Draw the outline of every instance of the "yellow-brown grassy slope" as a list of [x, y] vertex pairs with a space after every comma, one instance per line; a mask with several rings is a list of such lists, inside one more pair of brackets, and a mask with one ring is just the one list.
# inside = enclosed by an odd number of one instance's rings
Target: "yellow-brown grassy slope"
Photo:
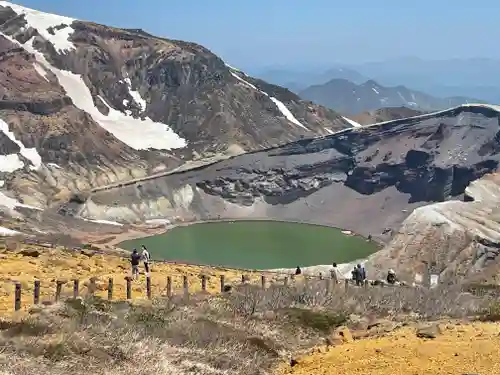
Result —
[[290, 370], [290, 366], [284, 366], [278, 370], [276, 374], [313, 375], [356, 375], [360, 374], [369, 375], [422, 375], [426, 374], [441, 375], [472, 374], [500, 374], [500, 323], [474, 323], [466, 325], [445, 325], [441, 334], [434, 339], [426, 339], [418, 338], [414, 328], [407, 327], [393, 332], [385, 337], [354, 341], [299, 359], [299, 363]]
[[[130, 275], [130, 264], [128, 259], [114, 255], [97, 254], [90, 251], [78, 252], [57, 249], [37, 248], [31, 245], [23, 245], [14, 252], [0, 249], [0, 315], [13, 310], [14, 306], [14, 282], [20, 282], [22, 286], [22, 306], [25, 311], [33, 302], [34, 280], [40, 280], [40, 302], [55, 300], [56, 281], [60, 280], [68, 282], [63, 286], [62, 296], [71, 296], [73, 292], [73, 279], [80, 279], [80, 294], [86, 294], [90, 278], [97, 277], [96, 284], [97, 288], [96, 295], [107, 298], [107, 287], [109, 278], [113, 278], [114, 283], [113, 294], [113, 299], [118, 300], [126, 298], [126, 284], [125, 277]], [[174, 295], [182, 293], [183, 275], [188, 276], [190, 294], [201, 290], [201, 274], [207, 275], [207, 291], [212, 293], [220, 291], [220, 275], [225, 274], [226, 284], [241, 282], [242, 271], [206, 267], [157, 263], [153, 263], [151, 270], [151, 287], [153, 297], [166, 293], [167, 276], [171, 276]], [[142, 268], [139, 280], [132, 281], [132, 298], [136, 300], [146, 297], [146, 281]], [[247, 272], [251, 283], [260, 280], [260, 275]], [[36, 250], [40, 253], [37, 257], [28, 255], [31, 250]]]

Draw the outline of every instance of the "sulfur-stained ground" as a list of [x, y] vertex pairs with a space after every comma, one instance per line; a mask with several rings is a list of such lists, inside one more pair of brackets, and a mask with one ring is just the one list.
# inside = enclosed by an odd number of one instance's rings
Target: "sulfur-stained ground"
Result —
[[[80, 294], [87, 293], [87, 287], [90, 277], [97, 277], [97, 295], [107, 298], [107, 287], [109, 278], [113, 278], [114, 285], [113, 299], [122, 300], [126, 298], [126, 284], [125, 277], [130, 275], [130, 264], [128, 260], [117, 256], [87, 253], [89, 255], [58, 250], [42, 249], [38, 257], [27, 256], [20, 253], [4, 252], [0, 254], [0, 315], [12, 311], [14, 307], [14, 282], [20, 282], [22, 286], [22, 305], [24, 310], [33, 304], [33, 296], [34, 282], [37, 278], [41, 284], [40, 302], [55, 300], [56, 280], [67, 281], [62, 290], [62, 296], [71, 296], [73, 292], [73, 279], [78, 278], [80, 282]], [[188, 276], [190, 294], [201, 290], [201, 274], [207, 275], [207, 291], [212, 293], [220, 291], [220, 275], [224, 273], [226, 284], [237, 283], [241, 282], [242, 271], [195, 266], [156, 263], [151, 266], [151, 287], [153, 296], [165, 295], [168, 275], [172, 278], [173, 292], [180, 295], [183, 291], [183, 274]], [[141, 263], [141, 274], [140, 279], [132, 282], [132, 296], [134, 300], [146, 298], [146, 281], [143, 268]], [[253, 283], [260, 281], [260, 275], [247, 273]]]
[[298, 359], [299, 363], [292, 368], [287, 364], [278, 369], [277, 374], [312, 375], [425, 375], [500, 374], [500, 323], [473, 323], [466, 325], [447, 324], [443, 326], [442, 334], [433, 339], [421, 339], [416, 336], [415, 328], [403, 328], [393, 332], [386, 337], [358, 340], [331, 348], [327, 351], [323, 348], [321, 353], [317, 353]]

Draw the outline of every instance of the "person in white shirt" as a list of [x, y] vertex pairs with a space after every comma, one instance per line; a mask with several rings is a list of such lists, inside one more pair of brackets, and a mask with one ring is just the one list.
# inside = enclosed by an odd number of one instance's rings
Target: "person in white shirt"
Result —
[[145, 246], [143, 245], [141, 246], [142, 250], [141, 257], [143, 261], [146, 274], [147, 276], [149, 273], [150, 268], [149, 267], [150, 255]]
[[332, 266], [331, 273], [331, 277], [334, 281], [334, 283], [338, 283], [343, 279], [343, 275], [340, 272], [338, 268], [336, 263], [333, 263]]

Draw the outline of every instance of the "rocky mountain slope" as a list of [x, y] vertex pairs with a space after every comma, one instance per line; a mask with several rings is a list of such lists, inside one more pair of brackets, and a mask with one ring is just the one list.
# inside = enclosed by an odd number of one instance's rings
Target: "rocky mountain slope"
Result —
[[[202, 46], [192, 43], [156, 37], [141, 30], [125, 30], [40, 12], [19, 6], [6, 1], [0, 1], [0, 176], [3, 188], [14, 191], [18, 199], [33, 206], [43, 207], [76, 191], [175, 168], [190, 160], [224, 155], [228, 156], [251, 150], [273, 146], [302, 138], [328, 134], [351, 126], [347, 121], [332, 111], [306, 101], [285, 89], [248, 77], [242, 72], [228, 66], [218, 57]], [[13, 207], [11, 201], [4, 196], [1, 205]]]
[[[403, 271], [402, 276], [409, 278], [416, 272], [421, 275], [435, 274], [446, 280], [463, 278], [478, 282], [500, 283], [500, 173], [486, 175], [471, 183], [465, 190], [465, 202], [451, 201], [433, 204], [415, 209], [405, 221], [391, 242], [382, 250], [369, 259], [368, 266], [380, 277], [386, 272], [388, 267]], [[405, 276], [404, 271], [408, 272]]]
[[424, 114], [424, 112], [412, 109], [405, 107], [390, 107], [388, 108], [381, 108], [376, 110], [364, 112], [356, 115], [350, 116], [350, 119], [356, 122], [361, 125], [368, 125], [383, 122], [407, 118], [417, 116]]
[[418, 91], [412, 90], [404, 86], [389, 87], [385, 87], [372, 80], [369, 80], [362, 84], [358, 85], [350, 81], [343, 79], [334, 79], [324, 84], [311, 86], [299, 92], [299, 96], [325, 106], [346, 115], [352, 115], [367, 111], [376, 110], [383, 107], [399, 107], [403, 106], [422, 111], [434, 111], [444, 109], [466, 103], [480, 103], [480, 101], [468, 98], [461, 97], [437, 98]]
[[[81, 215], [89, 219], [112, 220], [123, 222], [140, 222], [160, 218], [174, 220], [198, 220], [224, 218], [267, 218], [305, 221], [349, 229], [366, 236], [370, 235], [384, 242], [389, 241], [413, 209], [434, 202], [463, 199], [465, 190], [471, 182], [498, 169], [500, 144], [499, 107], [478, 105], [455, 107], [445, 111], [346, 130], [330, 136], [297, 141], [267, 150], [253, 152], [193, 170], [185, 171], [119, 188], [97, 191], [89, 197], [76, 197], [63, 210], [64, 214]], [[487, 211], [477, 213], [479, 221], [485, 218]], [[467, 232], [466, 226], [461, 226], [462, 234]]]

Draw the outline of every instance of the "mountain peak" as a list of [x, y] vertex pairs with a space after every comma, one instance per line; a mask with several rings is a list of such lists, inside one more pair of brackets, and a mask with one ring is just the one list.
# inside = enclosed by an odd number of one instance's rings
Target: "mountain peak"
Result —
[[0, 85], [3, 95], [0, 102], [0, 161], [0, 178], [3, 189], [13, 190], [17, 196], [36, 206], [43, 207], [51, 203], [55, 191], [61, 196], [77, 191], [165, 171], [206, 158], [223, 158], [242, 152], [273, 146], [307, 137], [321, 136], [352, 126], [334, 111], [303, 100], [285, 89], [253, 78], [235, 69], [228, 68], [223, 60], [204, 47], [194, 43], [156, 37], [138, 29], [121, 29], [42, 12], [0, 0]]
[[388, 107], [405, 107], [424, 112], [437, 111], [470, 102], [480, 102], [480, 101], [464, 97], [440, 98], [436, 98], [422, 92], [409, 89], [403, 86], [391, 87], [386, 87], [381, 85], [374, 80], [370, 79], [359, 85], [353, 83], [345, 80], [333, 79], [322, 85], [314, 85], [300, 92], [299, 95], [318, 104], [323, 105], [348, 116], [356, 116], [360, 114]]

